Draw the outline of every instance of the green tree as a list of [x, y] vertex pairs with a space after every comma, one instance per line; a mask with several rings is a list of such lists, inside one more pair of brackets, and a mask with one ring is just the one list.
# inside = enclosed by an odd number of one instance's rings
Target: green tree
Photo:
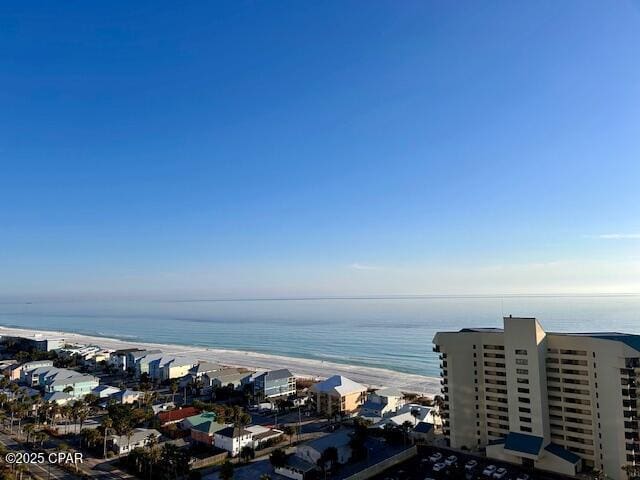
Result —
[[219, 475], [221, 480], [232, 480], [234, 477], [234, 464], [228, 460], [221, 465]]
[[34, 432], [35, 428], [35, 425], [33, 424], [28, 424], [24, 426], [24, 431], [26, 434], [26, 443], [29, 444], [31, 437], [31, 436]]
[[318, 465], [322, 470], [324, 472], [332, 470], [336, 466], [338, 462], [338, 451], [336, 447], [331, 446], [326, 448], [322, 453], [318, 461]]
[[241, 459], [245, 461], [245, 463], [247, 463], [254, 458], [255, 458], [255, 452], [253, 448], [248, 445], [244, 445], [241, 449], [239, 454]]
[[271, 464], [274, 468], [278, 468], [283, 467], [286, 463], [287, 456], [285, 452], [281, 448], [277, 448], [273, 450], [269, 458]]
[[172, 402], [175, 403], [175, 395], [177, 394], [179, 387], [179, 386], [176, 380], [172, 380], [170, 384], [170, 389], [172, 396]]
[[292, 438], [297, 432], [297, 427], [292, 425], [286, 425], [283, 429], [283, 433], [289, 437], [289, 445], [293, 444], [292, 443]]

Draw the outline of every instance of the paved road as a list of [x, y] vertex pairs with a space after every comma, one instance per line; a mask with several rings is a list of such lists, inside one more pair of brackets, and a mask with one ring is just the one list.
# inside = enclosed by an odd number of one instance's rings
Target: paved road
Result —
[[[29, 473], [38, 478], [54, 480], [76, 480], [80, 478], [54, 465], [47, 464], [42, 465], [36, 464], [26, 464]], [[3, 433], [0, 433], [0, 443], [4, 445], [8, 450], [21, 452], [25, 450], [23, 446], [18, 443], [9, 436]]]

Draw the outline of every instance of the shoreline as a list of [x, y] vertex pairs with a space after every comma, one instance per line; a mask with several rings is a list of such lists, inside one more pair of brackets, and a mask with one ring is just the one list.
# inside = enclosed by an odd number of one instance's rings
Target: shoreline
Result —
[[0, 335], [34, 336], [38, 334], [42, 335], [61, 336], [70, 343], [95, 344], [108, 349], [138, 348], [159, 349], [168, 354], [194, 357], [198, 360], [222, 364], [228, 366], [249, 368], [257, 371], [284, 368], [290, 369], [295, 376], [307, 378], [324, 378], [336, 374], [342, 375], [372, 388], [391, 387], [409, 393], [414, 393], [432, 396], [440, 393], [440, 378], [398, 372], [376, 367], [367, 367], [330, 362], [239, 350], [147, 342], [131, 341], [113, 338], [87, 335], [69, 332], [0, 326]]

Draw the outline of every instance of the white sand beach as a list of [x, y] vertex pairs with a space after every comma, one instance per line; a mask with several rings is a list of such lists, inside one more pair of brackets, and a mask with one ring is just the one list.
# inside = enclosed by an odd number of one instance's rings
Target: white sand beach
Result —
[[267, 370], [281, 368], [289, 368], [296, 376], [303, 377], [325, 378], [335, 374], [343, 375], [371, 387], [394, 387], [406, 392], [434, 395], [440, 390], [439, 378], [397, 372], [385, 369], [341, 364], [337, 363], [235, 350], [152, 343], [131, 342], [118, 339], [90, 336], [67, 332], [33, 330], [4, 327], [0, 326], [0, 335], [12, 335], [32, 337], [36, 335], [63, 337], [68, 343], [95, 344], [107, 349], [139, 348], [152, 349], [159, 349], [169, 354], [189, 356], [201, 361], [207, 361], [230, 366], [244, 367], [256, 370]]

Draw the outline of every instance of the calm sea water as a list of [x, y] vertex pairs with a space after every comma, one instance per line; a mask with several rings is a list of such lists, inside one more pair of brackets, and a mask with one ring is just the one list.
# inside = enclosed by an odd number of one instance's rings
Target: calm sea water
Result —
[[437, 357], [431, 352], [434, 332], [472, 326], [501, 326], [502, 315], [537, 316], [547, 331], [622, 331], [640, 334], [640, 296], [593, 297], [420, 298], [366, 299], [260, 300], [176, 302], [127, 301], [107, 302], [0, 303], [0, 325], [39, 329], [51, 329], [133, 340], [236, 349], [391, 369], [400, 372], [434, 376], [438, 374]]

